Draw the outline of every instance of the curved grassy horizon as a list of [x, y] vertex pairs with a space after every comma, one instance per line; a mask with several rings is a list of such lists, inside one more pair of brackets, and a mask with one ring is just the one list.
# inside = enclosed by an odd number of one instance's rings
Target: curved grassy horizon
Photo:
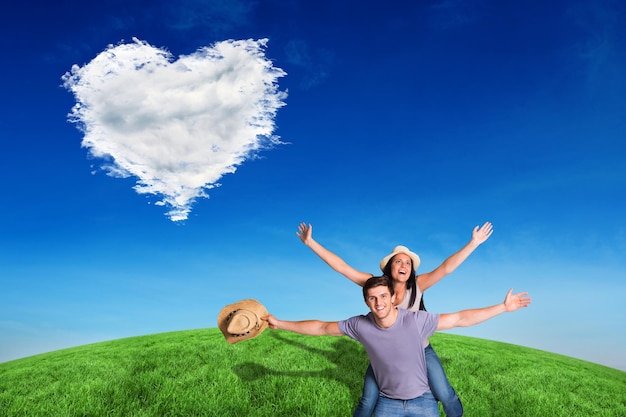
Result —
[[[255, 339], [233, 345], [227, 344], [218, 329], [210, 328], [128, 338], [71, 348], [24, 358], [0, 364], [0, 416], [344, 416], [350, 416], [360, 395], [363, 375], [368, 363], [367, 356], [359, 344], [345, 337], [313, 337], [268, 330]], [[457, 335], [436, 333], [431, 341], [464, 405], [466, 416], [582, 416], [626, 417], [626, 372], [564, 356], [514, 345]]]

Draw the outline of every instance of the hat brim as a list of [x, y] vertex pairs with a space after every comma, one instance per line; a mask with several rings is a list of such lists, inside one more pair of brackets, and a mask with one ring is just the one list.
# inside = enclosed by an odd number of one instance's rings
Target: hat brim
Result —
[[420, 264], [420, 260], [419, 256], [415, 253], [411, 251], [405, 246], [396, 246], [391, 253], [383, 258], [380, 263], [380, 268], [383, 273], [384, 270], [389, 261], [396, 255], [401, 253], [405, 254], [411, 258], [412, 262], [412, 266], [414, 271], [418, 271], [417, 270]]
[[[266, 309], [259, 301], [252, 299], [247, 299], [225, 306], [220, 312], [218, 316], [218, 327], [223, 334], [226, 340], [230, 344], [234, 344], [243, 341], [251, 339], [259, 335], [268, 327], [268, 323], [260, 318], [269, 315]], [[252, 311], [258, 318], [257, 326], [244, 334], [237, 335], [231, 334], [228, 330], [228, 319], [232, 313], [241, 309]]]

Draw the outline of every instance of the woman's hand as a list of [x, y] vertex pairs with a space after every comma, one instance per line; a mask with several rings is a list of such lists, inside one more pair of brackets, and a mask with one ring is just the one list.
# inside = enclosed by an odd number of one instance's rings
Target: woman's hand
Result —
[[493, 231], [493, 225], [489, 222], [485, 222], [481, 227], [477, 226], [473, 229], [472, 236], [472, 241], [477, 245], [481, 244], [487, 240], [491, 235]]
[[299, 225], [297, 233], [296, 231], [297, 235], [304, 244], [308, 246], [309, 241], [312, 239], [312, 225], [310, 224], [307, 225], [304, 221]]

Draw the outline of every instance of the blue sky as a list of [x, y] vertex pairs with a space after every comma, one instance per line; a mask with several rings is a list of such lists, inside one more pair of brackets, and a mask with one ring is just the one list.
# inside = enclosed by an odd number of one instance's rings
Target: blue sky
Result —
[[[441, 1], [398, 2], [394, 5], [363, 1], [112, 1], [96, 3], [26, 1], [7, 5], [0, 16], [3, 59], [0, 92], [4, 104], [0, 124], [0, 206], [0, 362], [82, 344], [133, 336], [216, 326], [217, 313], [224, 305], [246, 298], [256, 298], [279, 318], [338, 320], [367, 311], [358, 287], [332, 271], [299, 241], [295, 233], [301, 220], [314, 225], [314, 238], [358, 269], [376, 273], [379, 260], [400, 243], [421, 255], [420, 271], [430, 271], [470, 239], [472, 227], [491, 220], [495, 233], [458, 270], [425, 293], [426, 306], [433, 312], [449, 312], [499, 303], [509, 288], [531, 293], [532, 307], [455, 333], [502, 341], [554, 352], [626, 370], [626, 303], [622, 300], [626, 287], [626, 145], [626, 6], [618, 1], [557, 1], [553, 2]], [[184, 58], [187, 72], [107, 77], [107, 66], [127, 62], [141, 54], [157, 54], [170, 52], [169, 68]], [[74, 69], [84, 88], [75, 94], [63, 79]], [[219, 47], [230, 48], [219, 61], [206, 58]], [[78, 103], [84, 111], [74, 122], [68, 115]], [[124, 59], [122, 46], [139, 46]]]

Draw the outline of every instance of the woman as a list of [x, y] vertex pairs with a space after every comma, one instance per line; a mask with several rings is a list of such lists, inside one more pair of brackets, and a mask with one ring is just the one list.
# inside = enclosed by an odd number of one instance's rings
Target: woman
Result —
[[[395, 306], [411, 310], [425, 309], [423, 306], [422, 293], [452, 272], [482, 243], [486, 241], [493, 232], [493, 228], [491, 222], [485, 222], [482, 227], [476, 226], [473, 230], [471, 240], [458, 251], [449, 257], [438, 267], [433, 271], [423, 274], [415, 275], [420, 262], [419, 256], [403, 246], [398, 246], [388, 255], [381, 260], [380, 268], [384, 274], [392, 278], [396, 299]], [[429, 383], [432, 392], [436, 399], [442, 403], [445, 412], [448, 417], [463, 416], [463, 407], [455, 391], [448, 381], [440, 361], [437, 355], [428, 342], [425, 348], [426, 360]], [[312, 224], [300, 223], [297, 234], [302, 242], [307, 246], [332, 268], [352, 281], [361, 286], [374, 274], [358, 271], [353, 268], [339, 257], [325, 248], [312, 238]], [[363, 394], [353, 416], [358, 417], [370, 417], [375, 407], [379, 394], [379, 390], [370, 365], [364, 378]]]

